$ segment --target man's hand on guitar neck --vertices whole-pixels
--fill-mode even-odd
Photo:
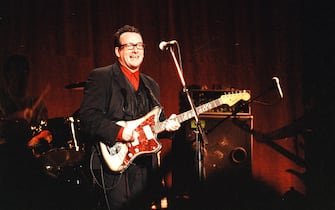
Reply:
[[[166,122],[166,123],[165,127],[166,131],[172,132],[170,131],[175,131],[179,129],[181,125],[180,124],[177,120],[176,117],[178,116],[175,114],[174,114],[170,115],[170,116]]]

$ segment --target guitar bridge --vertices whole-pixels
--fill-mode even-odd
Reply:
[[[112,147],[107,147],[107,149],[110,155],[114,155],[118,154],[121,150],[122,146],[122,143],[117,143],[119,142],[115,143]]]

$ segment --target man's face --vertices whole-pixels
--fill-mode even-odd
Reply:
[[[115,49],[115,53],[121,65],[125,66],[127,68],[131,71],[134,72],[138,71],[143,61],[144,57],[144,47],[142,38],[140,34],[132,32],[126,32],[122,34],[121,33],[120,39],[121,47],[116,47]]]

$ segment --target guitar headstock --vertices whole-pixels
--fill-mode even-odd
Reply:
[[[244,90],[240,91],[234,92],[233,93],[229,93],[222,95],[221,94],[220,101],[224,104],[226,104],[230,106],[234,105],[236,103],[241,100],[247,101],[251,98],[250,93]]]

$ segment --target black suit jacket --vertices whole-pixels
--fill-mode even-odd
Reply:
[[[118,121],[123,120],[134,120],[130,118],[126,119],[124,108],[125,100],[122,92],[129,87],[129,82],[121,70],[118,63],[109,66],[97,68],[91,71],[88,77],[85,89],[84,90],[84,97],[79,112],[80,116],[81,126],[84,132],[94,137],[98,141],[102,141],[106,144],[112,146],[115,142],[115,140],[121,127],[115,123]],[[140,77],[143,82],[150,93],[154,102],[153,106],[159,105],[160,90],[158,84],[153,79],[147,75],[140,73]],[[160,120],[166,119],[163,111]]]

